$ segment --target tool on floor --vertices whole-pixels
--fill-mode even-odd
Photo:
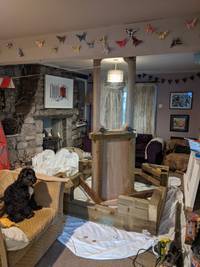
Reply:
[[[152,249],[154,254],[161,260],[159,261],[162,261],[166,255],[169,249],[169,248],[171,241],[168,237],[164,238],[164,237],[162,238],[154,245]]]

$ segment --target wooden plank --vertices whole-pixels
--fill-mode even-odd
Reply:
[[[95,203],[101,203],[102,201],[102,199],[91,189],[82,177],[81,175],[79,182],[79,185],[89,196]]]
[[[131,206],[131,205],[138,208],[147,210],[149,205],[149,201],[145,199],[136,198],[122,195],[120,195],[118,199],[118,205],[122,204],[123,205]]]
[[[133,217],[133,219],[137,218],[139,219],[148,220],[148,210],[146,209],[142,209],[138,207],[133,206],[129,206],[121,204],[119,204],[118,207],[118,214],[123,214],[128,216],[129,215]]]
[[[108,130],[110,131],[105,131],[104,133],[100,132],[93,132],[89,134],[90,139],[94,141],[100,140],[100,139],[104,140],[109,139],[117,139],[121,140],[120,139],[124,140],[128,139],[129,140],[135,137],[135,134],[132,132],[120,130],[116,131]]]
[[[156,189],[155,189],[149,204],[149,221],[155,222],[157,228],[158,228],[160,221],[160,220],[162,213],[164,207],[166,194],[167,190],[165,187],[160,187]]]
[[[152,174],[154,176],[158,178],[160,178],[161,173],[161,169],[152,165],[153,164],[143,163],[142,165],[142,169],[143,171],[149,173],[147,174]]]
[[[102,158],[103,150],[102,141],[98,141],[96,142],[92,142],[92,179],[92,188],[99,198],[100,196],[101,198],[102,184]]]
[[[139,175],[146,180],[152,183],[153,185],[160,186],[160,181],[157,179],[143,172],[142,171]]]
[[[148,189],[150,190],[137,191],[136,193],[136,191],[132,194],[129,196],[134,197],[141,198],[145,199],[151,197],[154,191],[154,189]]]
[[[104,224],[117,227],[125,230],[132,231],[142,232],[143,228],[144,229],[148,230],[151,234],[156,234],[157,227],[155,222],[152,222],[148,220],[134,217],[132,214],[127,214],[119,213],[117,209],[107,207],[100,205],[96,205],[86,202],[75,200],[71,201],[68,202],[67,208],[65,212],[74,216],[85,219]]]
[[[133,169],[134,171],[133,158],[133,140],[103,140],[103,150],[101,170],[102,170],[102,176],[101,180],[102,180],[101,198],[104,200],[109,200],[117,198],[120,194],[124,194],[128,195],[133,191],[134,185],[133,187],[134,176]]]

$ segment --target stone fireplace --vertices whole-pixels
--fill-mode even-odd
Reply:
[[[79,120],[79,110],[75,105],[73,109],[44,109],[44,98],[45,74],[47,74],[64,77],[71,78],[75,80],[78,74],[72,73],[62,70],[41,65],[28,65],[22,66],[10,66],[0,69],[0,73],[8,71],[13,72],[10,74],[4,74],[2,75],[18,76],[27,76],[27,78],[18,79],[14,80],[16,89],[8,89],[5,93],[5,105],[0,112],[0,120],[12,118],[15,119],[20,126],[17,132],[12,134],[6,134],[8,145],[10,159],[12,167],[25,164],[31,161],[31,158],[41,151],[43,151],[44,141],[51,137],[55,139],[59,138],[59,147],[76,146],[76,140],[79,136],[76,125]],[[74,97],[76,97],[77,92],[73,92],[75,93]],[[74,102],[76,103],[76,98]]]

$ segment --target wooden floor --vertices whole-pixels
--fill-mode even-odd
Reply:
[[[40,261],[36,266],[37,267],[133,267],[132,260],[133,262],[132,258],[129,258],[121,260],[98,261],[84,259],[76,256],[68,249],[59,242],[57,240],[50,248]],[[146,252],[148,253],[141,254],[137,259],[138,264],[134,265],[137,267],[154,267],[155,265],[155,257],[152,253]]]

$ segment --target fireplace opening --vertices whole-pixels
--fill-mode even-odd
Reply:
[[[43,131],[44,135],[43,140],[43,149],[50,149],[55,151],[53,152],[56,152],[63,147],[66,146],[64,123],[64,121],[67,119],[53,118],[44,118],[43,121]]]

